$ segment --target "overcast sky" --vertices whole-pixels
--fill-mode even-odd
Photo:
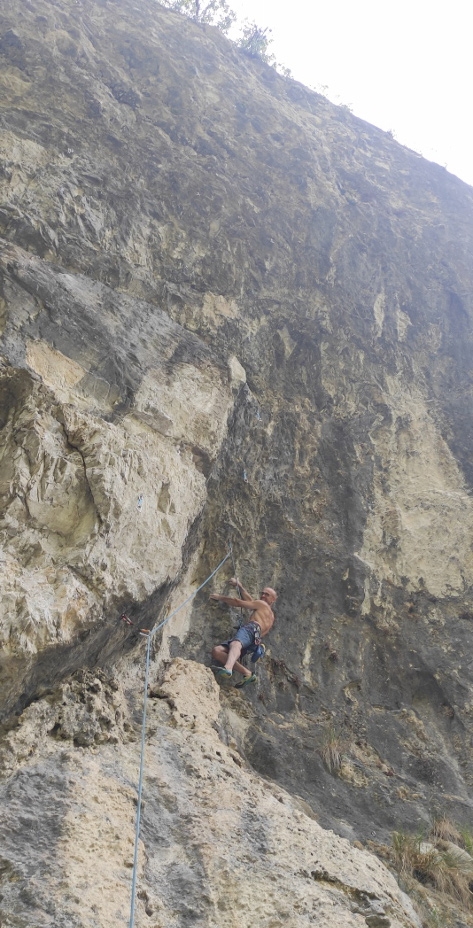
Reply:
[[[325,0],[318,3],[305,0],[228,0],[240,19],[247,18],[272,29],[273,44],[270,49],[281,63],[290,68],[294,78],[323,93],[335,102],[347,104],[356,115],[386,130],[391,130],[398,141],[443,166],[473,186],[472,45],[473,5],[470,0],[450,0],[440,5],[433,0],[397,0],[391,3],[374,0]]]

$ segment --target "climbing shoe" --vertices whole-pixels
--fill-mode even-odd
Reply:
[[[223,679],[230,679],[232,676],[232,671],[227,669],[223,667],[221,667],[214,669],[214,671],[215,675]]]
[[[252,674],[248,676],[245,676],[243,680],[235,685],[235,688],[242,688],[248,685],[256,682],[257,678],[256,674]]]

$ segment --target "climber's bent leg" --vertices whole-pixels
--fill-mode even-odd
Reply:
[[[242,645],[240,641],[236,640],[232,640],[229,644],[228,648],[228,652],[227,659],[224,665],[226,670],[232,671],[238,662],[238,658],[241,656],[242,650]],[[242,666],[240,663],[240,667]]]
[[[211,653],[212,659],[217,663],[223,665],[226,663],[228,656],[228,645],[219,644],[214,646]]]

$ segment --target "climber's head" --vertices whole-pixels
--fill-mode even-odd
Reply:
[[[275,602],[277,598],[277,594],[274,589],[269,587],[265,587],[260,594],[260,598],[269,605],[271,605]]]

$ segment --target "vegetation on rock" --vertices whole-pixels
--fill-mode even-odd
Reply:
[[[323,733],[322,740],[321,754],[325,765],[329,772],[335,774],[341,769],[343,753],[346,748],[346,737],[344,733],[332,723],[328,725]]]
[[[289,69],[277,61],[275,55],[269,50],[273,40],[270,36],[272,30],[267,27],[263,28],[259,26],[254,22],[246,22],[243,26],[241,35],[236,42],[237,46],[253,58],[258,59],[273,67],[286,77],[289,77],[291,73]]]
[[[237,19],[236,13],[232,10],[226,0],[209,0],[205,2],[198,0],[161,0],[163,6],[187,16],[196,22],[212,25],[227,35]],[[273,67],[285,76],[290,76],[290,70],[276,61],[274,54],[269,49],[272,41],[270,28],[258,26],[256,22],[245,21],[242,27],[240,35],[235,39],[235,44],[252,58],[258,59]]]
[[[472,845],[472,837],[468,831],[463,831],[446,817],[442,816],[434,821],[428,834],[399,831],[394,833],[392,839],[391,860],[401,880],[401,885],[418,901],[429,926],[435,924],[435,905],[429,904],[429,892],[434,894],[434,902],[441,906],[447,904],[450,899],[469,915],[473,910],[473,859],[470,853]],[[416,890],[416,883],[423,887],[423,894]],[[448,924],[447,917],[444,913],[442,924]]]
[[[161,0],[163,6],[185,15],[197,22],[213,25],[220,29],[226,35],[236,19],[236,15],[231,9],[226,0],[208,0],[208,2],[201,2],[201,0]]]

